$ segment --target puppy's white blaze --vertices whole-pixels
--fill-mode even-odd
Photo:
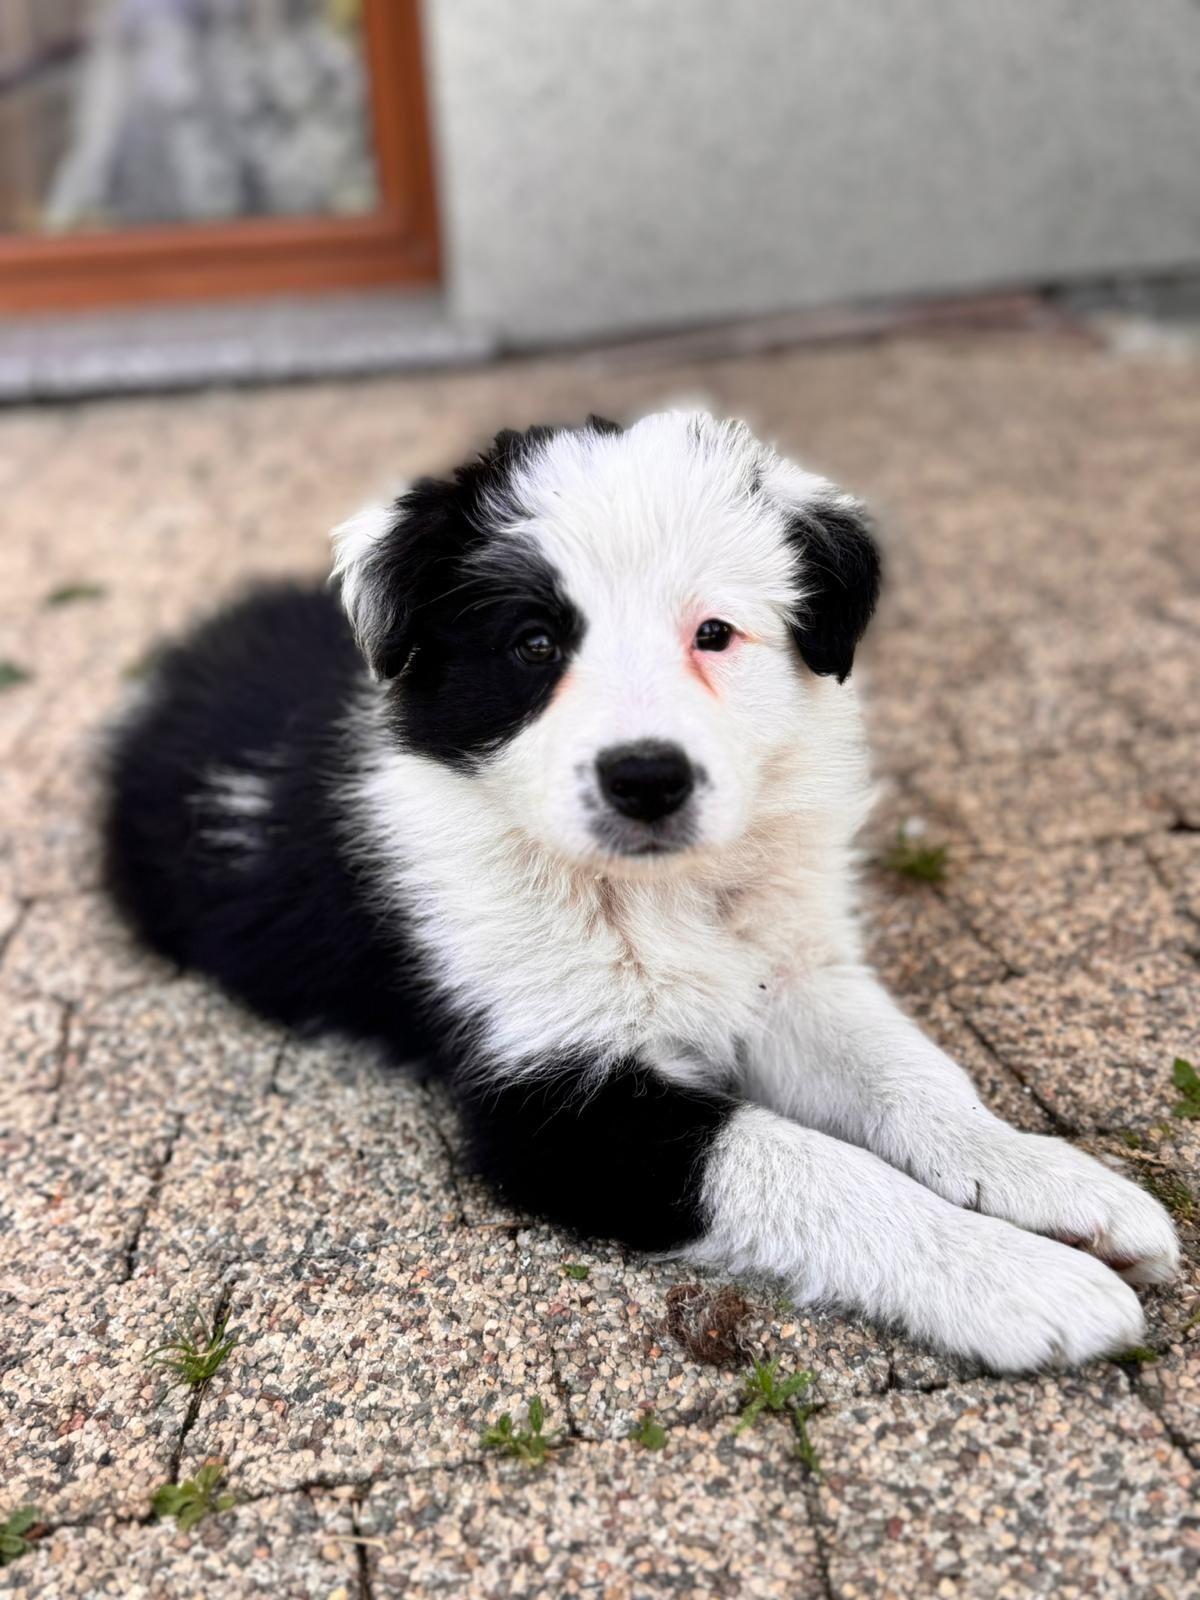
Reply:
[[[363,583],[364,565],[377,544],[391,530],[397,516],[392,505],[374,504],[362,508],[332,531],[331,538],[333,557],[331,580],[339,584],[342,603],[360,647],[364,646],[374,621]]]
[[[831,500],[839,493],[826,479],[785,464],[741,424],[719,423],[704,415],[673,412],[648,417],[620,435],[560,434],[538,447],[513,477],[513,499],[525,515],[511,525],[534,543],[562,575],[568,592],[585,599],[602,617],[647,613],[672,618],[696,605],[725,608],[743,631],[758,632],[787,615],[795,601],[796,565],[784,533],[787,517],[808,504]],[[764,492],[770,476],[781,493]]]

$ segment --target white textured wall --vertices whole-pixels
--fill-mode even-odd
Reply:
[[[1200,5],[1194,0],[426,0],[450,285],[455,310],[516,341],[534,341],[770,311],[888,293],[986,286],[1200,263]]]

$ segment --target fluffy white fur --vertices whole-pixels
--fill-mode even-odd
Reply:
[[[852,902],[852,842],[869,806],[868,770],[855,689],[802,668],[785,625],[795,578],[782,527],[788,511],[837,496],[828,482],[780,460],[740,427],[669,413],[617,435],[559,434],[517,480],[510,533],[547,555],[588,622],[582,646],[550,706],[475,775],[395,750],[373,702],[362,710],[366,759],[352,798],[356,814],[395,865],[392,887],[448,995],[481,1018],[480,1071],[519,1074],[553,1053],[584,1052],[599,1065],[634,1052],[675,1078],[737,1086],[752,1106],[737,1113],[707,1171],[711,1232],[689,1252],[698,1263],[777,1272],[801,1302],[829,1301],[904,1323],[944,1349],[1012,1370],[1092,1357],[1137,1342],[1143,1327],[1137,1297],[1106,1264],[1041,1234],[1068,1239],[1113,1261],[1133,1282],[1162,1281],[1177,1269],[1178,1248],[1166,1213],[1137,1187],[1067,1145],[1013,1131],[982,1107],[964,1074],[902,1015],[863,967]],[[638,737],[676,741],[706,773],[696,847],[662,859],[606,857],[586,827],[587,785],[599,750]],[[357,571],[388,513],[364,512],[339,532],[337,564],[350,617],[359,625]],[[697,664],[686,643],[704,617],[726,618],[740,633],[734,648]]]

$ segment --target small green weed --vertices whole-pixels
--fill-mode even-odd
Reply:
[[[96,600],[104,597],[108,591],[104,586],[90,582],[75,582],[65,584],[51,591],[46,595],[44,603],[47,608],[55,608],[78,602]]]
[[[794,1454],[815,1476],[820,1474],[820,1462],[808,1432],[808,1422],[817,1407],[803,1404],[799,1397],[813,1383],[814,1375],[810,1370],[801,1370],[781,1379],[778,1372],[779,1358],[771,1362],[754,1362],[743,1388],[742,1398],[745,1403],[735,1432],[741,1433],[753,1426],[764,1411],[788,1416],[795,1438]]]
[[[563,1262],[562,1269],[564,1276],[575,1281],[584,1281],[588,1279],[590,1272],[590,1268],[583,1264]]]
[[[906,828],[901,826],[892,845],[880,857],[881,864],[890,871],[914,881],[930,884],[939,884],[945,879],[948,860],[948,846],[941,844],[927,844],[912,838]]]
[[[630,1431],[628,1437],[646,1449],[652,1451],[661,1450],[665,1445],[667,1437],[666,1431],[655,1418],[653,1410],[645,1412],[638,1422]]]
[[[194,1305],[187,1312],[167,1339],[147,1354],[146,1361],[171,1373],[177,1383],[189,1388],[198,1389],[207,1385],[240,1340],[240,1329],[228,1329],[228,1313],[217,1313],[209,1322]]]
[[[31,675],[27,670],[11,659],[3,658],[0,662],[0,690],[15,687],[30,680]]]
[[[739,1434],[752,1427],[764,1411],[778,1414],[793,1410],[795,1397],[813,1382],[812,1371],[800,1370],[780,1380],[778,1373],[779,1357],[771,1362],[755,1361],[745,1381],[742,1397],[744,1404],[736,1430]]]
[[[225,1467],[218,1461],[208,1461],[198,1471],[194,1479],[187,1479],[180,1483],[167,1483],[160,1487],[152,1497],[151,1508],[158,1519],[173,1518],[181,1532],[188,1532],[206,1516],[228,1510],[236,1503],[234,1494],[228,1492],[217,1494],[218,1489],[225,1476]]]
[[[1140,1366],[1152,1364],[1158,1361],[1159,1357],[1158,1353],[1149,1347],[1141,1346],[1133,1346],[1113,1358],[1114,1362],[1119,1365]]]
[[[28,1536],[39,1520],[39,1512],[33,1506],[25,1506],[12,1511],[0,1524],[0,1567],[5,1566],[26,1554],[32,1546],[32,1541]]]
[[[1174,1108],[1172,1113],[1176,1118],[1200,1119],[1200,1076],[1191,1062],[1178,1057],[1173,1062],[1172,1077],[1174,1085],[1180,1092],[1181,1098]]]
[[[1191,1221],[1196,1209],[1196,1197],[1186,1182],[1174,1172],[1168,1169],[1143,1166],[1138,1173],[1142,1186],[1157,1199],[1176,1220],[1185,1223]]]
[[[815,1409],[814,1407],[797,1405],[792,1412],[792,1422],[796,1440],[794,1455],[818,1478],[821,1473],[820,1461],[808,1432],[807,1424]]]
[[[527,1404],[528,1425],[524,1431],[516,1432],[510,1413],[503,1413],[496,1422],[486,1428],[481,1436],[481,1448],[516,1458],[532,1466],[539,1467],[543,1465],[549,1452],[559,1447],[559,1442],[543,1433],[545,1413],[541,1399],[535,1396]]]

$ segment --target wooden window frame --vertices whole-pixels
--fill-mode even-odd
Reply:
[[[364,36],[379,203],[375,213],[359,217],[255,218],[227,222],[138,226],[125,231],[68,234],[60,236],[12,235],[0,236],[0,312],[13,313],[175,299],[199,300],[270,293],[307,293],[334,289],[433,282],[440,275],[437,223],[421,37],[420,0],[363,0]]]

